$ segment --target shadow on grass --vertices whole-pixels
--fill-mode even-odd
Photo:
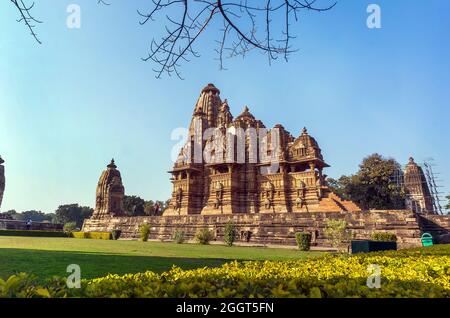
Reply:
[[[82,278],[86,279],[100,277],[110,274],[122,274],[152,271],[159,273],[168,270],[174,265],[186,269],[190,269],[202,267],[216,267],[230,261],[230,259],[210,258],[192,258],[172,257],[128,255],[72,251],[51,251],[27,249],[16,249],[0,248],[0,278],[5,278],[10,276],[19,272],[24,272],[31,273],[37,276],[38,280],[42,282],[53,276],[67,276],[66,267],[71,264],[76,264],[80,266]]]

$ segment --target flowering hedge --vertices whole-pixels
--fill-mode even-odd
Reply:
[[[67,289],[62,279],[52,281],[46,286],[34,286],[27,275],[23,274],[9,278],[16,280],[13,288],[5,286],[6,282],[0,280],[0,296],[39,297],[140,297],[256,297],[450,297],[450,245],[429,248],[354,255],[332,255],[300,261],[267,261],[231,262],[217,268],[203,268],[191,270],[185,270],[175,267],[161,274],[150,272],[120,276],[114,275],[83,281],[81,289]],[[369,275],[367,269],[372,263],[381,267],[381,288],[370,288],[365,284]]]

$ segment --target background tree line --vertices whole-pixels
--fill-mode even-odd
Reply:
[[[15,210],[10,210],[0,214],[0,219],[9,219],[26,221],[30,219],[34,222],[44,222],[65,224],[70,223],[74,223],[76,228],[81,228],[85,219],[90,217],[93,213],[94,209],[86,206],[81,206],[78,204],[65,204],[58,207],[54,213],[46,213],[34,210],[20,212],[20,213]],[[124,211],[127,216],[147,216],[161,215],[168,206],[170,200],[164,201],[155,201],[151,200],[147,201],[137,196],[133,195],[124,197]],[[159,209],[157,212],[154,205],[158,203]]]

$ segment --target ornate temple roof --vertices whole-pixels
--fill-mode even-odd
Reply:
[[[203,88],[201,92],[203,93],[214,92],[212,93],[220,95],[220,90],[217,88],[216,88],[214,84],[210,83],[208,85]]]
[[[115,164],[115,162],[113,158],[110,163],[110,164],[107,165],[107,168],[114,169],[118,168],[117,167]]]
[[[310,147],[319,148],[317,141],[313,137],[309,135],[307,130],[306,127],[304,127],[301,134],[294,142],[294,147],[302,147],[306,148]]]
[[[233,119],[227,99],[222,102],[220,96],[220,90],[210,83],[202,89],[195,107],[194,112],[190,127],[190,137],[194,136],[195,129],[194,120],[201,119],[201,126],[203,131],[208,128],[218,128],[222,129],[231,127],[247,129],[251,127],[256,129],[265,128],[264,123],[253,115],[246,105],[242,112]],[[328,165],[323,160],[320,147],[315,139],[308,132],[306,128],[303,129],[300,135],[296,138],[286,130],[280,123],[273,127],[279,130],[279,144],[281,147],[281,160],[285,162],[299,163],[308,162],[314,162],[321,167],[327,167]],[[180,151],[180,154],[176,162],[174,169],[188,169],[190,165],[185,162],[189,149],[187,148]],[[271,136],[268,136],[269,144],[272,143]]]
[[[256,120],[254,116],[249,110],[248,106],[245,106],[242,112],[236,118],[236,120]]]

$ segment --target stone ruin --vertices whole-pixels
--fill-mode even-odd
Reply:
[[[5,162],[2,158],[0,155],[0,208],[2,203],[3,197],[3,196],[5,188],[5,179],[4,168],[3,163]]]

